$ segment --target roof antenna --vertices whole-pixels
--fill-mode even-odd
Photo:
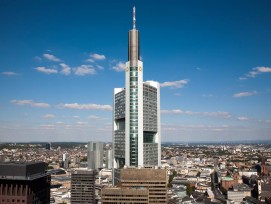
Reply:
[[[133,10],[133,29],[136,29],[136,9],[134,5]]]

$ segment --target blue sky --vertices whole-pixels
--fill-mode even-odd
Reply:
[[[145,1],[107,0],[93,1],[49,0],[45,1],[25,0],[1,0],[0,8],[0,142],[53,141],[112,141],[112,110],[113,88],[124,87],[125,77],[123,70],[127,57],[127,33],[132,27],[132,7],[136,5],[137,15],[137,28],[140,32],[141,42],[141,55],[144,65],[144,80],[154,80],[161,83],[161,107],[162,141],[210,141],[259,140],[270,139],[271,131],[271,2],[267,0],[258,1],[244,0],[219,0],[197,0],[183,1],[171,0]]]

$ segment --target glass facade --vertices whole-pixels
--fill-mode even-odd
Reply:
[[[128,84],[129,94],[127,97],[129,97],[129,118],[126,118],[125,114],[126,106],[126,91],[124,88],[114,95],[114,99],[115,103],[114,112],[115,127],[114,132],[114,156],[117,163],[118,167],[122,168],[125,163],[125,121],[129,119],[129,140],[130,138],[129,147],[129,157],[130,161],[129,165],[134,166],[138,166],[138,160],[139,126],[140,119],[139,114],[139,86],[139,82],[138,75],[140,71],[138,67],[130,67],[129,72],[129,80]],[[143,83],[143,118],[140,120],[143,120],[143,165],[158,165],[158,148],[159,146],[157,141],[158,127],[158,89],[152,85],[148,83]]]
[[[117,163],[119,167],[123,167],[125,163],[124,159],[125,157],[125,91],[124,89],[116,94],[115,93],[114,99],[115,103],[113,104],[115,105],[114,110],[114,118],[116,126],[115,130],[114,131],[114,156]]]
[[[129,95],[130,103],[130,165],[135,166],[139,165],[138,164],[138,67],[130,67],[130,97]]]

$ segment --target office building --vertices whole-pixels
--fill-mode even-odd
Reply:
[[[129,188],[139,189],[144,188],[148,189],[149,193],[149,203],[167,203],[167,181],[168,181],[166,169],[146,168],[122,168],[124,169],[120,169],[120,179],[118,184],[122,189]]]
[[[112,157],[113,159],[113,154],[112,156],[113,151],[110,149],[111,150],[106,150],[105,155],[105,167],[108,169],[112,169],[113,162]]]
[[[133,204],[137,203],[144,204],[149,204],[149,190],[146,188],[127,188],[111,187],[106,187],[101,189],[101,203],[104,204],[110,204],[115,203],[122,204],[120,203],[127,204]]]
[[[89,169],[73,169],[71,173],[71,203],[74,204],[78,204],[87,203],[94,204],[95,202],[95,178],[96,174],[95,170]]]
[[[133,29],[130,30],[128,34],[128,61],[126,64],[126,82],[125,88],[115,88],[114,91],[113,135],[113,140],[114,168],[122,168],[125,166],[160,166],[161,154],[160,105],[160,87],[158,82],[151,81],[143,82],[143,63],[140,59],[139,38],[139,32],[136,28],[135,7],[133,10]]]
[[[89,142],[88,145],[88,153],[87,157],[88,163],[88,167],[89,169],[93,169],[98,170],[99,168],[103,168],[103,163],[104,147],[104,143],[102,142]]]
[[[45,146],[46,151],[47,150],[51,150],[51,143],[46,143]]]
[[[62,156],[62,160],[60,164],[60,167],[66,169],[70,168],[69,167],[70,159],[68,154],[64,153]]]
[[[51,176],[44,171],[46,166],[44,162],[38,162],[16,163],[9,162],[7,163],[0,163],[0,204],[13,203],[38,204],[45,204],[50,203],[50,192]]]

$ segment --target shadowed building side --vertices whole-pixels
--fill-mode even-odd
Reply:
[[[36,162],[18,163],[14,163],[10,162],[8,163],[0,163],[0,203],[17,203],[34,204],[32,203],[41,204],[45,204],[50,203],[50,195],[51,175],[45,172],[46,166],[44,162]]]

